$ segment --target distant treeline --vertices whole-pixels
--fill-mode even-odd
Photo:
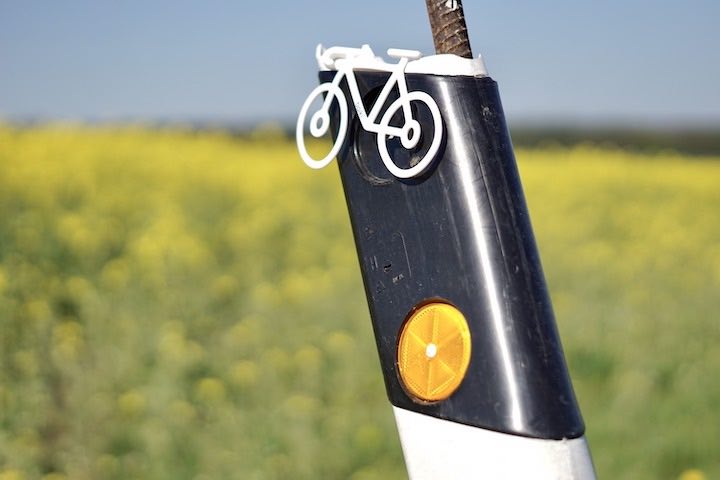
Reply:
[[[720,155],[720,127],[706,129],[700,128],[666,128],[646,129],[618,127],[569,127],[557,126],[549,127],[510,125],[510,134],[515,147],[536,147],[556,145],[569,147],[584,143],[614,148],[620,148],[646,152],[671,150],[690,155]],[[287,135],[294,139],[294,127],[283,127]],[[259,130],[263,130],[262,125]]]
[[[669,150],[691,155],[701,155],[720,156],[720,127],[715,124],[709,128],[698,127],[654,128],[585,126],[585,127],[521,125],[510,125],[510,131],[514,147],[545,147],[554,145],[570,147],[580,144],[589,144],[606,147],[627,149],[648,152]],[[129,119],[124,121],[79,121],[78,125],[101,126],[125,126],[129,125],[163,129],[178,129],[190,131],[224,131],[234,136],[246,138],[274,138],[283,137],[294,141],[295,133],[295,125],[288,121],[276,121],[253,123],[244,123],[196,121],[181,122],[175,121],[140,121]],[[49,122],[37,120],[5,121],[0,116],[0,126],[4,124],[18,128],[31,128],[55,122]]]
[[[665,129],[649,130],[614,128],[570,128],[558,127],[546,128],[517,126],[510,128],[514,146],[533,147],[552,145],[571,146],[582,143],[644,151],[655,151],[670,150],[693,155],[720,155],[720,129],[713,130],[687,129]]]

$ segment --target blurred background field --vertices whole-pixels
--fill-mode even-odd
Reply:
[[[382,382],[344,201],[335,168],[311,172],[298,159],[293,144],[277,131],[243,135],[175,128],[37,126],[24,128],[0,126],[0,479],[282,479],[351,478],[355,480],[405,478],[402,456]],[[600,479],[720,479],[720,157],[559,144],[517,150],[517,157],[563,341]]]

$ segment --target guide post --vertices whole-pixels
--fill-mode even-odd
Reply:
[[[460,0],[427,0],[437,55],[422,57],[417,51],[389,49],[390,62],[380,59],[369,46],[317,48],[320,83],[302,106],[296,132],[300,155],[311,168],[323,168],[336,157],[348,208],[386,388],[394,412],[410,479],[595,479],[595,475],[584,433],[584,426],[568,374],[496,84],[488,74],[480,57],[472,58]],[[333,141],[328,152],[315,156],[309,152],[305,140],[307,130],[315,138],[331,131]]]

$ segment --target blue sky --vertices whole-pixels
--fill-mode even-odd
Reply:
[[[313,55],[315,44],[356,46],[368,42],[378,53],[390,47],[418,49],[430,54],[433,48],[423,0],[310,1],[130,0],[44,1],[0,0],[0,119],[193,120],[244,123],[292,119],[317,80]],[[483,55],[492,77],[497,80],[510,122],[611,123],[618,121],[635,125],[720,125],[720,1],[573,0],[554,1],[466,0],[464,4],[474,53]]]

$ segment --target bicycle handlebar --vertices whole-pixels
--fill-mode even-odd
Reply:
[[[336,59],[346,58],[367,57],[371,59],[375,58],[375,55],[369,45],[364,45],[360,48],[346,47],[332,47],[325,49],[322,45],[318,45],[316,52],[316,57],[319,63],[327,68],[332,68]]]
[[[422,53],[420,51],[414,50],[399,49],[395,48],[391,48],[387,50],[388,56],[399,59],[406,58],[409,60],[414,60],[418,59],[422,57]]]

